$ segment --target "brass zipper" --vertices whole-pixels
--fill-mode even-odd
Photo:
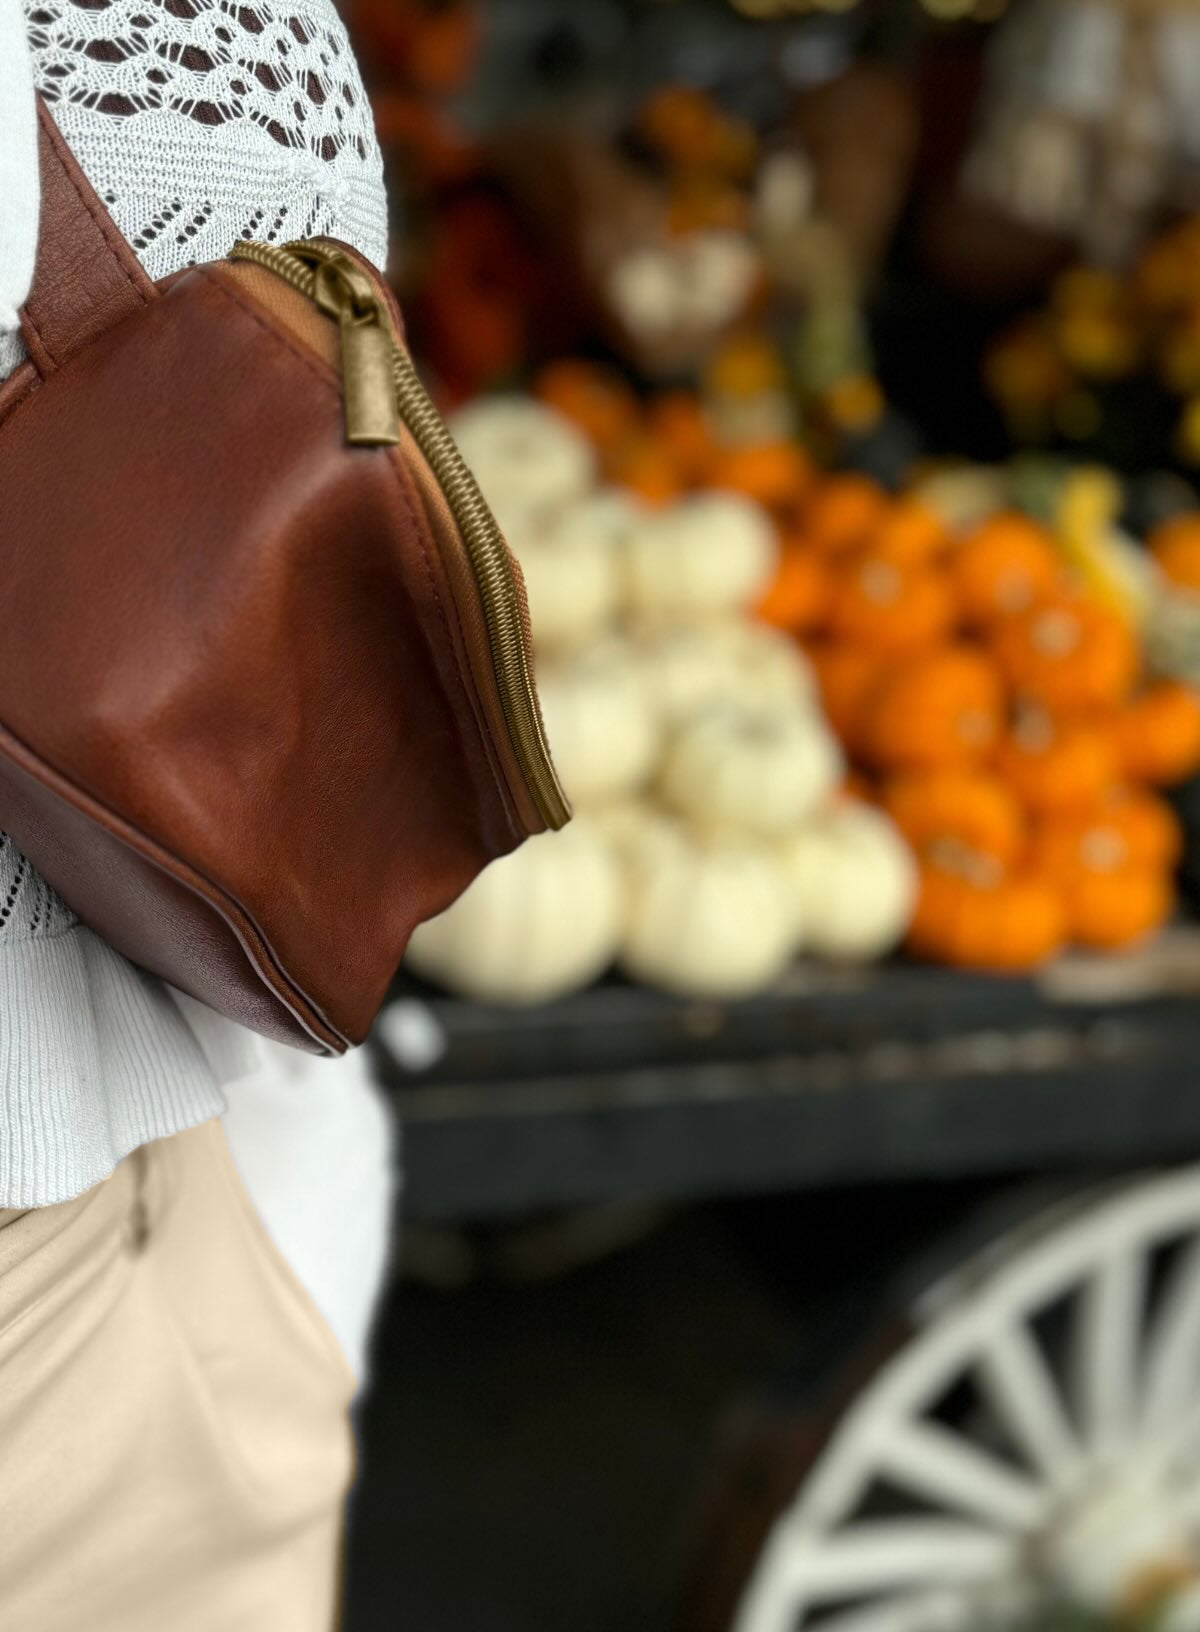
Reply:
[[[276,246],[240,241],[231,259],[255,263],[281,278],[339,323],[347,441],[356,446],[395,445],[403,422],[437,479],[465,544],[480,594],[495,676],[513,748],[538,811],[549,828],[562,828],[570,818],[570,807],[557,776],[546,739],[531,668],[522,609],[511,561],[498,525],[404,348],[393,334],[386,307],[369,273],[348,255],[331,245],[307,242]]]

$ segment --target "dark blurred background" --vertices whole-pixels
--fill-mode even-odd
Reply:
[[[348,1559],[349,1631],[952,1632],[1200,1627],[1200,1483],[1193,1479],[1200,1357],[1200,1098],[1195,1091],[1200,889],[1200,11],[1183,0],[343,0],[375,109],[394,213],[391,266],[413,349],[526,573],[546,726],[578,820],[495,867],[415,943],[373,1047],[405,1134],[407,1180],[394,1278],[378,1331]]]

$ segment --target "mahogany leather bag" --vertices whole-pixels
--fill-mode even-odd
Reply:
[[[408,360],[399,313],[382,279],[356,252],[327,240],[283,247],[239,245],[232,258],[150,283],[42,107],[43,223],[36,282],[22,319],[29,358],[0,390],[0,825],[87,924],[134,962],[251,1028],[315,1052],[337,1054],[366,1035],[416,923],[444,909],[488,862],[570,815],[547,749],[534,687],[520,572]]]

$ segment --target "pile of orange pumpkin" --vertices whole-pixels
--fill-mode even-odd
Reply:
[[[710,402],[687,390],[662,391],[643,401],[620,374],[590,360],[567,358],[546,366],[534,381],[534,393],[583,429],[598,451],[603,478],[633,492],[648,505],[666,505],[690,490],[718,487],[740,491],[778,515],[788,511],[813,481],[813,464],[799,444],[787,437],[766,441],[726,437],[717,430],[722,418],[741,423],[775,413],[781,378],[779,367],[756,337],[739,337],[719,349],[710,368]]]
[[[1069,946],[1115,951],[1152,935],[1171,916],[1181,839],[1174,815],[1160,792],[1200,768],[1200,694],[1184,682],[1146,677],[1139,637],[1123,613],[1073,577],[1051,531],[1018,512],[999,512],[965,530],[954,530],[917,496],[894,496],[859,474],[820,476],[794,441],[722,445],[696,396],[674,392],[642,404],[620,379],[589,363],[569,360],[547,370],[535,388],[590,433],[608,477],[655,504],[694,487],[728,487],[753,497],[774,516],[782,543],[779,574],[757,611],[764,620],[796,635],[816,670],[827,714],[854,765],[855,792],[880,802],[902,830],[919,860],[922,885],[909,945],[922,956],[968,968],[1013,971],[1035,968]],[[1167,576],[1200,575],[1200,519],[1152,542]]]
[[[1036,967],[1069,945],[1112,951],[1150,936],[1172,913],[1181,839],[1173,812],[1157,790],[1183,780],[1200,766],[1200,695],[1183,681],[1147,679],[1137,634],[1120,611],[1074,581],[1050,531],[1019,512],[1000,512],[955,536],[917,498],[892,498],[861,476],[838,476],[815,484],[793,518],[779,575],[759,614],[801,637],[818,673],[827,712],[868,786],[908,837],[921,865],[922,887],[910,945],[922,955],[967,967],[1016,970]]]

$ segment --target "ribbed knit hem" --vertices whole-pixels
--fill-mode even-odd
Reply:
[[[0,947],[0,1208],[31,1208],[69,1200],[101,1180],[134,1148],[220,1115],[225,1107],[214,1055],[202,1043],[165,986],[135,968],[81,926],[59,936]]]

